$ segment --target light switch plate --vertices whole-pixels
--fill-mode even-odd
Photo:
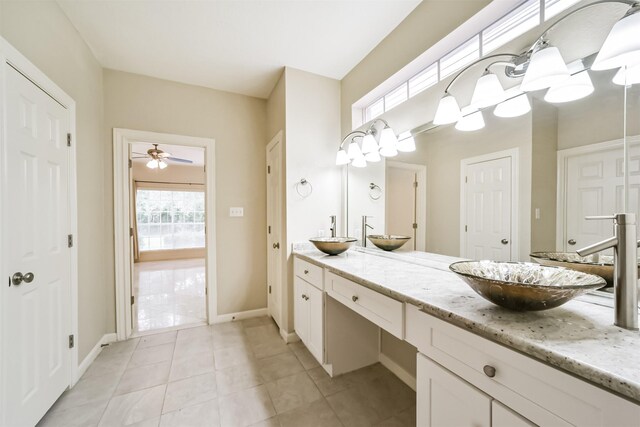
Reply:
[[[229,216],[232,217],[243,217],[244,215],[243,211],[243,207],[230,207],[229,212]]]

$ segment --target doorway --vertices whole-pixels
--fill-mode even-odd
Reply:
[[[267,175],[267,273],[268,313],[281,328],[282,310],[282,250],[281,246],[283,225],[282,216],[283,191],[282,184],[283,180],[282,167],[282,132],[279,132],[266,147]]]
[[[163,329],[174,329],[215,322],[217,313],[215,302],[215,224],[214,140],[209,139],[114,128],[114,183],[116,238],[116,302],[118,339],[125,339],[132,335],[151,333]]]
[[[411,240],[397,251],[426,251],[426,166],[422,165],[391,161],[386,161],[386,188],[385,229],[388,234],[410,236]]]

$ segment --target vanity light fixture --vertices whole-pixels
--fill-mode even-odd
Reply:
[[[398,153],[397,146],[398,140],[395,134],[391,128],[386,124],[384,129],[382,130],[380,140],[380,149],[379,154],[385,157],[395,157]]]
[[[381,156],[379,151],[373,151],[364,155],[365,161],[375,163],[381,161]]]
[[[440,99],[439,103],[433,122],[434,125],[444,125],[454,123],[460,119],[461,115],[461,111],[458,103],[456,99],[445,90],[445,95]]]
[[[568,79],[561,83],[550,88],[545,95],[544,100],[551,103],[563,103],[581,99],[593,93],[594,87],[589,75],[589,71],[583,67],[582,61],[577,61],[577,66],[581,70],[571,75]]]
[[[371,132],[367,132],[363,139],[362,144],[362,148],[361,150],[363,154],[367,154],[371,153],[376,152],[380,149],[376,141],[374,136]]]
[[[410,131],[406,131],[399,134],[398,139],[397,150],[401,152],[412,152],[416,150],[416,146],[414,138]]]
[[[361,149],[357,142],[355,136],[351,141],[348,146],[347,154],[349,159],[353,160],[355,159],[363,156],[362,150]]]
[[[505,92],[496,74],[493,73],[486,69],[483,75],[477,80],[471,100],[471,105],[477,108],[484,108],[495,105],[505,100]]]
[[[474,131],[479,130],[485,127],[485,124],[482,112],[471,107],[466,107],[461,110],[463,115],[461,119],[456,123],[455,128],[460,131]]]
[[[343,138],[336,156],[336,165],[340,166],[350,164],[356,167],[365,167],[368,162],[377,162],[381,161],[381,156],[388,157],[392,157],[398,155],[398,140],[393,130],[384,119],[376,118],[371,124],[367,131],[353,131]],[[381,131],[375,126],[381,122],[384,126]],[[375,140],[377,135],[379,135],[379,142]],[[346,150],[343,146],[348,143]]]
[[[521,85],[521,89],[526,92],[534,91],[548,88],[552,86],[560,84],[569,78],[571,75],[564,60],[557,47],[548,45],[547,41],[541,41],[537,49],[532,53],[528,67]]]
[[[505,118],[512,118],[521,116],[531,111],[531,105],[529,101],[527,93],[522,93],[504,101],[496,106],[494,110],[494,115],[498,117]]]
[[[631,5],[630,9],[626,13],[623,17],[614,24],[596,58],[591,68],[594,70],[604,70],[634,65],[640,63],[640,38],[638,30],[640,27],[640,3],[627,1],[617,1]]]
[[[624,85],[628,86],[640,83],[640,64],[633,66],[620,68],[613,78],[612,82],[617,85]]]

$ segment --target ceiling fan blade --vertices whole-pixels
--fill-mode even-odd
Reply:
[[[132,152],[132,154],[142,155],[147,156],[147,153]]]
[[[167,158],[172,156],[170,155],[172,154],[165,152],[160,152],[156,155],[159,157]]]
[[[173,157],[168,157],[165,159],[177,162],[192,164],[193,162],[193,161],[186,159],[177,158]]]
[[[135,157],[131,157],[131,159],[145,159],[150,157],[147,156],[133,156]]]

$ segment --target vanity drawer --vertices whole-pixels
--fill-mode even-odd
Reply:
[[[323,269],[318,266],[301,259],[295,256],[294,261],[294,274],[299,277],[318,288],[318,289],[323,290]]]
[[[325,288],[328,294],[333,298],[400,339],[404,339],[404,304],[342,277],[327,271],[325,278]]]

